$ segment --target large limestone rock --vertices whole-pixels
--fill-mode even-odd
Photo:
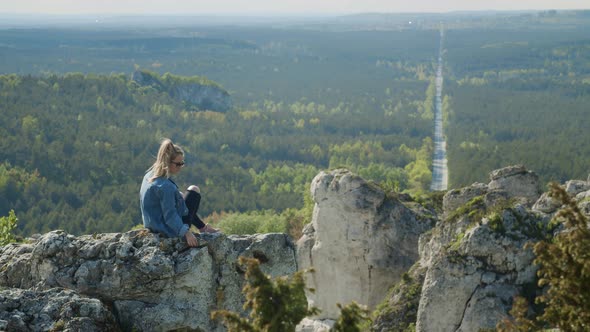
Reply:
[[[371,331],[402,331],[414,326],[417,331],[477,331],[481,329],[493,329],[499,320],[509,315],[514,295],[534,296],[536,268],[533,264],[534,255],[530,249],[525,249],[525,244],[530,241],[534,242],[547,235],[549,222],[551,215],[540,210],[553,213],[560,207],[544,195],[535,203],[536,211],[530,210],[530,206],[539,195],[535,175],[521,166],[502,168],[491,173],[489,184],[476,183],[467,187],[448,191],[443,198],[443,212],[433,229],[421,235],[419,242],[420,259],[392,290],[373,323]],[[576,183],[575,188],[585,189],[583,184]]]
[[[311,186],[312,196],[315,202],[312,223],[305,228],[303,237],[299,240],[297,253],[300,269],[313,267],[316,271],[308,277],[308,287],[315,288],[315,293],[307,294],[311,304],[319,307],[322,311],[318,318],[335,318],[339,316],[338,302],[344,305],[353,301],[373,308],[384,298],[386,291],[391,285],[400,280],[401,275],[418,260],[418,239],[421,234],[432,227],[432,220],[422,216],[407,207],[396,199],[387,196],[377,187],[368,183],[361,178],[345,170],[337,170],[330,172],[322,172],[315,177]]]
[[[524,247],[527,242],[536,241],[546,234],[549,217],[543,213],[539,214],[527,208],[539,197],[536,175],[521,167],[508,167],[491,173],[491,182],[486,186],[476,185],[458,190],[449,191],[445,197],[445,217],[440,220],[434,230],[420,238],[420,266],[425,268],[424,282],[421,290],[416,321],[416,331],[476,331],[487,328],[494,328],[498,321],[507,316],[512,304],[512,297],[523,294],[524,290],[534,285],[536,268],[533,264],[534,255],[531,250]],[[548,209],[552,202],[544,201],[535,205],[537,209]]]
[[[294,246],[285,234],[269,234],[246,236],[202,235],[200,248],[190,248],[180,239],[161,238],[144,230],[129,232],[76,237],[61,231],[53,231],[42,236],[35,242],[28,244],[12,244],[0,248],[0,287],[5,287],[41,291],[56,288],[65,288],[87,297],[91,297],[111,305],[119,325],[123,330],[148,331],[166,331],[178,329],[205,331],[224,331],[223,326],[209,318],[212,310],[223,309],[241,312],[244,301],[242,293],[244,271],[237,265],[238,256],[255,257],[262,262],[261,267],[264,272],[274,277],[293,274],[297,270]],[[0,314],[13,311],[12,309],[0,306]],[[23,319],[28,329],[37,330],[34,325]]]
[[[525,288],[535,282],[536,267],[532,264],[534,256],[531,250],[523,248],[526,242],[537,239],[543,234],[543,228],[539,226],[542,221],[535,215],[528,212],[521,204],[476,221],[462,233],[457,233],[454,241],[437,246],[443,250],[430,253],[431,258],[422,288],[416,327],[416,331],[476,331],[482,328],[493,328],[499,320],[507,315],[511,305],[511,299],[518,294],[522,294]],[[441,237],[433,236],[430,242],[441,241]]]

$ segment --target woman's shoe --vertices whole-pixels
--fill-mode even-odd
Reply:
[[[220,232],[220,230],[212,227],[211,225],[207,224],[205,226],[199,229],[199,232],[202,233],[216,233]]]

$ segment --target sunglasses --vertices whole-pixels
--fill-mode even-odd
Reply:
[[[172,161],[171,163],[176,165],[178,167],[182,167],[186,164],[185,163],[184,161],[180,162],[176,162]]]

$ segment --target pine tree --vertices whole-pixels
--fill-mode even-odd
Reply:
[[[551,196],[565,205],[556,215],[553,222],[561,223],[565,227],[555,237],[553,241],[541,241],[534,245],[534,251],[537,257],[535,263],[541,265],[537,275],[540,277],[539,286],[549,286],[547,293],[537,298],[537,302],[546,305],[545,312],[538,318],[563,331],[587,331],[590,327],[590,274],[590,231],[588,227],[588,220],[580,210],[575,200],[559,185],[551,183]]]
[[[539,241],[532,247],[536,257],[534,262],[539,265],[538,276],[540,277],[538,285],[542,287],[547,286],[547,291],[542,295],[536,298],[535,302],[545,306],[544,312],[533,321],[526,318],[528,307],[526,300],[522,298],[516,298],[510,314],[515,318],[513,320],[505,319],[497,325],[498,331],[534,331],[548,327],[557,327],[561,331],[588,331],[590,327],[590,265],[590,231],[588,227],[588,220],[580,210],[575,199],[569,196],[563,188],[555,183],[551,183],[550,196],[562,203],[563,207],[555,216],[551,223],[555,226],[562,226],[558,233],[553,239]]]
[[[333,332],[360,332],[364,330],[359,326],[359,323],[364,322],[370,322],[369,313],[367,309],[360,306],[354,301],[349,304],[343,307],[340,303],[336,305],[341,309],[341,314],[339,318],[333,327],[330,331]]]
[[[229,332],[247,331],[254,332],[283,332],[294,331],[297,324],[306,316],[317,314],[319,310],[313,307],[308,307],[307,299],[305,295],[305,283],[302,270],[297,272],[290,278],[280,277],[273,280],[261,271],[259,261],[255,259],[240,257],[239,264],[247,266],[245,278],[247,283],[243,289],[246,299],[243,309],[250,310],[249,319],[242,317],[236,313],[224,310],[212,312],[212,319],[222,319],[225,323]]]
[[[4,217],[0,217],[0,247],[16,241],[16,237],[14,236],[13,231],[17,225],[17,218],[15,214],[14,210],[10,210],[9,215]]]
[[[291,278],[279,277],[273,280],[261,271],[259,261],[251,258],[240,257],[239,265],[246,265],[246,284],[242,290],[247,298],[243,308],[250,311],[248,318],[241,316],[237,313],[224,310],[212,312],[212,318],[223,320],[229,332],[294,332],[297,325],[304,317],[319,314],[319,309],[314,307],[308,307],[307,299],[305,295],[305,282],[303,277],[304,271],[298,271]],[[358,325],[364,321],[370,323],[369,311],[353,302],[345,306],[337,305],[341,310],[341,315],[330,332],[359,332],[363,329]]]

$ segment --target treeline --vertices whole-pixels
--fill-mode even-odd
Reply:
[[[387,102],[367,108],[353,103],[341,103],[333,107],[303,100],[295,103],[279,103],[268,100],[224,113],[194,109],[150,87],[141,87],[124,75],[87,75],[72,73],[63,76],[51,75],[41,77],[10,75],[0,76],[0,136],[0,215],[6,216],[12,208],[19,219],[18,232],[24,235],[60,228],[74,234],[100,232],[123,231],[141,223],[138,205],[138,189],[143,174],[153,161],[161,138],[169,137],[185,148],[187,165],[175,181],[182,187],[197,183],[203,192],[202,214],[260,211],[277,214],[288,211],[293,218],[302,219],[296,211],[304,208],[304,192],[308,190],[312,178],[323,168],[346,167],[391,189],[420,191],[428,188],[432,145],[430,138],[431,121],[423,118],[415,105],[422,104],[428,81],[410,81],[407,88],[388,92]]]
[[[432,71],[429,64],[436,55],[438,32],[433,30],[399,31],[381,31],[372,29],[367,31],[321,31],[305,25],[291,28],[282,28],[269,25],[239,26],[208,26],[200,24],[171,27],[152,26],[151,20],[143,29],[125,26],[72,29],[12,29],[0,30],[0,59],[0,73],[26,75],[65,74],[71,72],[111,74],[116,73],[129,73],[139,68],[154,71],[163,74],[167,72],[184,76],[204,76],[221,84],[231,93],[236,104],[245,105],[251,102],[261,102],[265,99],[292,104],[304,98],[333,107],[341,102],[361,103],[361,99],[382,101],[386,87],[395,88],[394,80],[415,80],[416,72]]]

